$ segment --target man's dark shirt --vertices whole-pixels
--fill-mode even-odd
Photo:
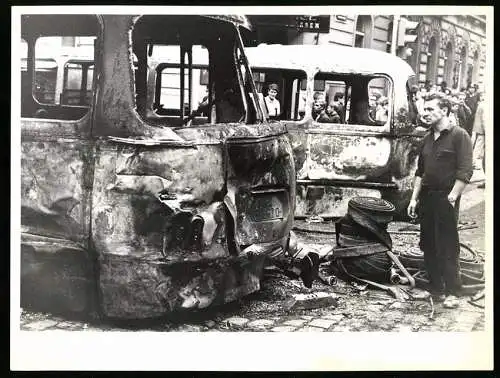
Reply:
[[[469,108],[471,110],[472,116],[474,116],[477,109],[477,105],[479,100],[479,95],[476,93],[472,95],[467,95],[466,100],[465,98],[465,103]]]
[[[472,153],[472,143],[470,138],[465,129],[455,126],[442,131],[438,139],[434,140],[433,129],[430,129],[428,133],[424,138],[418,161],[418,167],[415,175],[422,178],[422,189],[451,191],[456,179],[468,183],[473,174]]]
[[[468,133],[470,137],[471,133],[472,135],[472,130],[474,117],[472,117],[471,111],[469,107],[465,104],[460,104],[458,108],[457,116],[460,127],[464,128]]]

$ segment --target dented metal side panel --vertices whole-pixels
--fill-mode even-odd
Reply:
[[[244,246],[255,244],[275,242],[284,250],[292,224],[294,211],[295,173],[291,148],[286,135],[276,138],[268,138],[264,140],[233,139],[226,141],[228,157],[227,193],[225,202],[234,215],[236,233],[235,237],[237,245]]]
[[[100,143],[98,149],[95,172],[93,210],[93,241],[99,254],[101,303],[103,313],[108,316],[138,318],[160,315],[171,311],[194,308],[201,308],[225,299],[224,278],[226,273],[219,261],[229,257],[226,239],[226,214],[222,202],[224,182],[223,155],[222,145],[207,145],[190,148],[155,147],[134,145],[109,141]],[[240,288],[240,290],[256,291],[255,276],[252,287]],[[212,266],[212,270],[204,271],[204,265]]]
[[[293,147],[298,183],[296,216],[319,215],[329,217],[339,217],[346,213],[348,200],[355,196],[374,196],[391,201],[396,207],[397,217],[405,218],[405,210],[410,197],[417,163],[418,151],[422,138],[422,131],[419,130],[407,135],[401,135],[397,137],[379,135],[338,135],[302,132],[291,133],[290,137]],[[300,184],[307,181],[308,185]],[[324,182],[331,182],[330,186]]]
[[[406,77],[393,77],[393,110],[389,123],[385,126],[343,125],[325,125],[314,123],[310,116],[310,109],[312,104],[313,80],[316,70],[308,70],[306,113],[304,120],[297,122],[285,121],[290,131],[289,137],[292,145],[297,177],[297,205],[295,215],[301,217],[316,215],[327,217],[342,217],[346,212],[349,199],[355,196],[372,196],[387,199],[396,205],[396,218],[405,218],[407,204],[409,200],[418,156],[418,148],[424,131],[416,129],[409,119],[406,89]]]
[[[262,250],[284,249],[292,223],[294,183],[295,174],[289,144],[283,127],[271,128],[267,125],[249,125],[228,124],[196,129],[192,128],[179,131],[188,146],[148,145],[153,139],[114,138],[98,141],[94,179],[92,240],[99,255],[99,283],[102,311],[108,317],[141,318],[160,315],[168,312],[198,308],[229,301],[258,290],[265,256],[254,256],[253,261],[243,255],[241,249],[250,244],[268,244]],[[240,223],[247,213],[242,194],[260,190],[265,193],[269,188],[283,190],[288,214],[271,224]],[[235,193],[235,212],[231,214],[228,193]],[[254,171],[247,169],[246,164],[254,165]],[[250,231],[252,239],[244,239]],[[234,220],[238,220],[235,233]],[[256,239],[253,230],[259,232]]]
[[[285,134],[280,137],[267,137],[274,149],[266,150],[265,142],[249,143],[237,143],[238,149],[232,150],[230,141],[223,139],[218,143],[195,144],[191,147],[145,146],[118,141],[100,141],[97,150],[94,181],[92,239],[99,256],[99,283],[102,311],[108,317],[143,318],[185,309],[202,308],[213,304],[227,302],[258,290],[265,255],[261,255],[249,260],[238,247],[267,241],[269,251],[279,246],[283,252],[292,225],[294,182],[294,173],[290,147]],[[240,224],[247,212],[242,194],[261,189],[265,192],[270,188],[284,190],[287,215],[272,224]],[[236,212],[230,213],[228,195],[235,192]],[[253,160],[257,171],[239,171],[241,164],[251,164]],[[244,138],[235,138],[240,132],[234,127],[232,140],[249,142]],[[259,135],[258,126],[251,132],[242,128],[243,135],[252,134]],[[216,137],[205,130],[208,140]],[[233,220],[238,220],[235,234]],[[247,154],[240,154],[242,145]],[[251,239],[245,238],[250,229]],[[256,239],[253,230],[259,232]]]
[[[222,200],[222,192],[224,184],[223,159],[222,147],[216,145],[191,148],[147,147],[111,142],[103,142],[99,144],[95,172],[93,208],[93,241],[100,254],[113,254],[146,257],[158,260],[164,253],[168,260],[182,260],[184,256],[176,254],[170,246],[165,244],[164,236],[176,216],[185,215],[190,212],[192,216],[207,208],[208,205]],[[210,242],[210,249],[202,248],[191,257],[214,257],[226,254],[221,248],[212,247]]]
[[[90,222],[91,194],[93,177],[94,145],[88,137],[90,130],[90,116],[77,121],[69,121],[26,119],[21,119],[21,301],[23,306],[47,309],[53,304],[54,311],[85,311],[94,290],[91,249],[88,242]]]
[[[391,141],[387,136],[353,135],[343,135],[328,133],[314,132],[316,133],[308,133],[306,142],[309,147],[304,164],[301,168],[305,169],[307,176],[311,179],[332,179],[369,180],[371,177],[376,179],[382,176],[387,172],[390,160],[391,146]]]

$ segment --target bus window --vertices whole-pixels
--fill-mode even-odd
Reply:
[[[31,96],[31,83],[29,79],[27,64],[28,58],[28,45],[25,39],[21,39],[21,46],[20,44],[21,50],[21,90],[21,104],[25,103],[30,99],[25,96]],[[24,114],[21,115],[24,116]]]
[[[316,74],[315,80],[325,80],[325,91],[315,91],[315,96],[318,100],[313,101],[312,115],[314,120],[321,123],[334,123],[377,126],[384,126],[388,121],[391,114],[391,82],[385,77],[380,76],[376,77],[372,76],[356,75],[339,75],[323,73]]]
[[[239,122],[244,120],[249,123],[254,117],[256,109],[251,109],[254,105],[251,99],[242,88],[244,84],[242,68],[246,62],[235,64],[238,43],[237,35],[228,38],[234,31],[224,23],[204,29],[208,22],[213,22],[200,17],[182,16],[177,17],[154,15],[143,15],[135,24],[132,35],[132,53],[137,57],[137,68],[135,76],[136,104],[138,114],[147,121],[156,124],[177,127],[188,127],[192,125]],[[204,30],[203,33],[193,33],[193,30]]]
[[[92,96],[92,88],[94,65],[93,61],[70,61],[64,65],[64,80],[60,103],[64,105],[70,105],[89,106]]]
[[[40,104],[56,104],[56,97],[57,75],[58,68],[56,60],[52,58],[40,58],[35,61],[35,74],[33,92],[34,97]]]
[[[88,81],[88,67],[93,66],[95,37],[43,36],[37,39],[35,46],[35,71],[34,98],[41,104],[81,105],[88,106],[88,98],[91,94],[86,92],[92,88],[92,81]]]
[[[28,50],[34,52],[22,60],[23,79],[21,112],[23,117],[46,118],[68,120],[76,120],[81,118],[86,114],[91,103],[93,82],[94,46],[99,27],[96,16],[87,15],[70,15],[65,23],[51,22],[43,22],[43,27],[36,28],[34,23],[26,27]],[[33,66],[33,72],[27,69]]]
[[[252,68],[253,76],[263,109],[267,112],[264,99],[268,94],[270,84],[276,84],[278,88],[278,92],[275,99],[279,101],[280,107],[280,113],[278,117],[274,116],[274,118],[285,120],[297,121],[303,118],[305,113],[306,85],[306,75],[304,71],[295,70]]]
[[[387,121],[389,116],[391,102],[390,97],[390,81],[384,77],[378,77],[370,80],[368,84],[369,108],[368,114],[370,122],[380,125],[384,125]]]
[[[314,80],[314,89],[312,109],[311,113],[313,120],[323,123],[345,123],[349,113],[348,111],[350,104],[346,82],[338,80]]]
[[[200,45],[193,45],[181,51],[181,45],[159,45],[155,44],[150,47],[151,54],[148,58],[148,76],[148,87],[150,93],[154,84],[154,101],[152,105],[155,115],[180,117],[181,113],[188,121],[193,121],[197,124],[208,123],[208,89],[209,81],[208,50]],[[182,58],[184,67],[180,64]]]

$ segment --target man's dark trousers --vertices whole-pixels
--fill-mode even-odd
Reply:
[[[457,226],[458,218],[456,209],[448,200],[449,191],[435,190],[429,190],[423,188],[420,194],[420,203],[419,208],[421,234],[420,239],[420,247],[424,254],[424,259],[426,268],[430,283],[430,290],[435,293],[458,294],[461,286],[459,261],[460,247]],[[454,206],[459,207],[458,199]]]

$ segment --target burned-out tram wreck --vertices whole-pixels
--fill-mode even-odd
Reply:
[[[231,301],[257,290],[266,257],[283,256],[289,244],[295,204],[295,172],[291,147],[283,124],[269,125],[263,117],[241,41],[240,28],[248,27],[246,18],[235,16],[23,15],[22,20],[22,38],[27,47],[26,70],[22,72],[22,163],[21,306],[51,311],[91,312],[112,318],[147,318],[185,309],[195,309]],[[90,42],[92,76],[81,70],[75,77],[67,66],[63,85],[56,80],[55,89],[48,85],[50,72],[36,57],[44,49],[59,47],[69,37]],[[151,60],[152,52],[163,48],[176,55],[180,66],[180,85],[172,89],[181,98],[158,111],[148,81],[154,80]],[[189,111],[194,108],[192,54],[201,51],[208,56],[208,111],[188,120]],[[81,102],[65,101],[71,94]],[[56,38],[56,47],[49,45]]]

